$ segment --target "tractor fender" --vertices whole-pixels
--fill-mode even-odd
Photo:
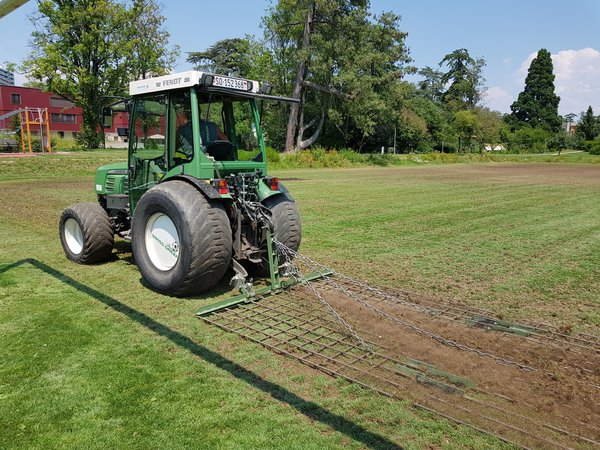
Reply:
[[[280,182],[279,184],[279,188],[280,192],[284,194],[290,201],[295,202],[295,201],[288,189]]]
[[[203,180],[198,179],[188,175],[183,174],[179,175],[176,175],[162,181],[163,182],[167,182],[173,180],[180,180],[188,183],[195,187],[203,196],[209,200],[221,200],[222,198],[218,191],[210,184]]]
[[[289,201],[294,201],[293,197],[285,186],[279,181],[279,190],[275,191],[270,190],[264,183],[259,183],[259,198],[261,202],[262,202],[268,198],[278,196],[278,195],[286,197]]]

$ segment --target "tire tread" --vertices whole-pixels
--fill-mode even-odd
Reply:
[[[61,241],[68,258],[75,262],[82,264],[89,264],[98,263],[106,260],[111,256],[114,243],[114,234],[111,222],[106,212],[98,203],[79,203],[66,208],[62,213],[59,224]],[[73,218],[79,222],[83,233],[84,243],[81,253],[73,258],[69,254],[66,249],[66,244],[64,243],[63,230],[64,224],[68,218]]]

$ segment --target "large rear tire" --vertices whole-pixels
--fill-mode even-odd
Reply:
[[[111,255],[114,244],[114,235],[111,222],[105,210],[98,203],[78,203],[67,208],[63,211],[59,223],[59,228],[61,243],[68,259],[77,263],[84,264],[98,263],[107,260]]]
[[[231,227],[226,212],[221,204],[209,201],[192,186],[185,182],[173,180],[160,184],[147,191],[136,206],[132,224],[132,246],[134,258],[144,279],[155,290],[166,295],[184,296],[197,295],[214,287],[222,278],[230,264],[232,245]]]
[[[295,202],[291,200],[285,195],[281,194],[266,198],[262,203],[271,210],[274,229],[274,237],[281,243],[295,251],[299,250],[302,234],[302,230],[299,210]]]
[[[278,242],[295,251],[299,249],[301,241],[302,231],[299,209],[294,201],[284,194],[279,194],[263,200],[263,204],[271,210],[274,229],[274,237]],[[257,276],[268,276],[270,273],[266,252],[266,243],[264,243],[262,263],[248,265],[250,271]],[[280,265],[285,262],[285,255],[280,251],[278,251],[279,263]]]

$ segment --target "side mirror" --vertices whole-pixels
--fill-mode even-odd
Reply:
[[[113,126],[114,111],[111,107],[107,107],[102,109],[102,124],[103,128],[112,128]]]

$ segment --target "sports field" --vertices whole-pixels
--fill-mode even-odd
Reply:
[[[411,406],[411,401],[386,398],[348,382],[334,378],[196,319],[193,312],[200,306],[233,293],[225,283],[213,295],[188,300],[157,295],[144,286],[132,260],[129,243],[117,241],[114,261],[96,266],[79,266],[65,260],[58,237],[57,222],[63,208],[78,201],[94,201],[93,173],[96,166],[120,159],[117,152],[91,153],[0,160],[0,228],[4,237],[0,252],[0,443],[2,448],[392,448],[485,448],[505,446],[502,442]],[[300,205],[303,222],[303,241],[300,252],[343,273],[385,288],[407,290],[428,299],[486,309],[505,319],[542,322],[557,326],[565,334],[580,332],[600,335],[600,164],[500,163],[276,171]]]

